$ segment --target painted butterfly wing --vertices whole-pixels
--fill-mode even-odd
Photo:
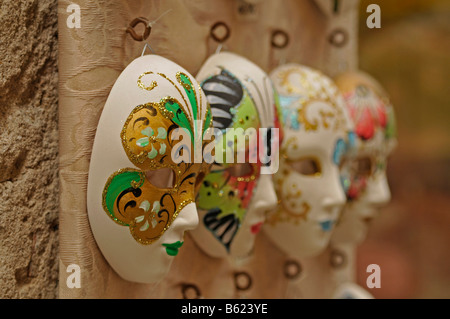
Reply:
[[[210,104],[213,118],[213,126],[220,129],[224,129],[230,127],[233,121],[233,116],[232,109],[241,103],[244,94],[242,86],[237,80],[224,70],[220,74],[213,76],[202,83],[202,88]]]

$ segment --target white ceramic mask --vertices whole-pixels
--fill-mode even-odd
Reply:
[[[344,97],[351,118],[355,126],[355,147],[347,155],[342,167],[342,177],[348,201],[332,239],[333,243],[361,243],[366,237],[369,224],[376,215],[380,208],[387,204],[391,197],[386,175],[386,165],[388,157],[397,144],[394,112],[385,92],[375,80],[367,74],[361,72],[357,73],[347,73],[335,79]]]
[[[269,217],[264,230],[273,242],[288,255],[299,257],[313,256],[325,249],[329,242],[332,231],[345,201],[345,196],[340,182],[339,165],[347,144],[346,140],[352,129],[342,98],[337,88],[330,79],[319,72],[298,64],[289,64],[278,67],[271,74],[272,80],[278,92],[282,115],[280,116],[283,130],[283,139],[280,152],[280,164],[278,172],[275,176],[275,187],[280,203],[275,211]]]
[[[197,204],[199,211],[200,226],[190,233],[199,247],[207,254],[213,257],[240,257],[247,256],[251,251],[254,245],[255,237],[265,219],[265,211],[273,209],[277,201],[272,181],[271,175],[262,174],[263,170],[268,168],[261,164],[258,159],[257,163],[234,164],[228,162],[220,164],[214,164],[210,174],[206,176],[199,193]],[[225,148],[234,147],[234,136],[225,132],[229,128],[248,130],[255,129],[255,134],[249,136],[249,141],[256,141],[260,143],[265,137],[260,134],[258,128],[270,128],[274,126],[275,112],[273,86],[268,76],[257,66],[243,57],[230,53],[224,52],[210,57],[202,67],[197,77],[210,103],[213,116],[213,127],[221,130],[224,134],[220,139],[216,139],[216,145],[226,145]],[[238,142],[236,151],[247,154],[248,148]]]
[[[205,97],[194,77],[178,65],[160,56],[148,55],[137,58],[125,68],[116,81],[108,97],[99,122],[94,143],[89,172],[87,206],[91,228],[97,243],[105,258],[116,272],[126,280],[145,283],[159,282],[168,271],[172,261],[182,244],[185,231],[192,229],[199,223],[194,198],[202,179],[210,166],[205,163],[175,163],[180,141],[174,140],[174,133],[179,127],[189,133],[204,131],[211,123],[211,113]],[[203,123],[204,128],[194,127],[196,119]]]

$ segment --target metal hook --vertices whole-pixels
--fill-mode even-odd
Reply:
[[[227,25],[226,23],[219,21],[220,22],[216,22],[211,28],[210,31],[210,35],[213,40],[219,43],[219,44],[216,50],[216,54],[220,52],[223,46],[223,43],[230,37],[231,33],[230,29]],[[219,27],[224,27],[225,29],[225,33],[222,37],[218,37],[215,33],[218,28],[221,28]]]
[[[338,29],[333,30],[329,36],[328,39],[329,43],[338,48],[340,48],[346,45],[348,41],[348,34],[345,29],[340,28],[336,28]]]
[[[271,40],[271,46],[276,49],[282,49],[286,48],[289,44],[290,40],[288,33],[284,31],[279,29],[276,29],[272,31]],[[282,52],[281,56],[278,62],[279,65],[285,64],[286,60],[286,51]]]
[[[151,32],[151,25],[147,18],[143,17],[138,17],[131,21],[129,25],[126,30],[126,32],[130,34],[133,39],[137,41],[142,41],[146,40],[149,36]],[[135,27],[140,23],[144,24],[145,28],[143,34],[139,35],[135,31],[134,27]]]
[[[293,260],[289,260],[285,262],[284,269],[284,274],[286,278],[291,280],[296,279],[299,277],[302,271],[302,267],[301,266],[297,261]]]
[[[290,41],[289,36],[285,31],[278,29],[272,31],[271,42],[272,47],[279,49],[283,49],[287,47]],[[275,40],[281,36],[282,37],[284,41],[280,43]]]
[[[200,299],[201,297],[201,293],[199,289],[196,285],[192,284],[187,284],[181,284],[181,289],[183,297],[183,299]],[[195,297],[193,298],[188,298],[187,291],[189,290],[193,290],[195,294]]]
[[[252,279],[250,275],[246,272],[242,271],[243,272],[236,272],[234,273],[235,287],[236,289],[241,291],[245,291],[251,288],[252,284]],[[246,284],[241,284],[239,278],[245,278],[244,280]]]
[[[155,20],[151,21],[144,17],[138,17],[131,21],[127,29],[126,28],[126,32],[130,34],[133,39],[137,41],[142,41],[146,40],[149,36],[153,25],[164,16],[169,13],[173,9],[170,9],[166,11]],[[138,35],[135,30],[134,27],[139,24],[140,23],[144,24],[145,28],[143,33],[142,35]],[[155,52],[148,42],[146,42],[142,51],[141,56],[143,56],[147,48],[154,54],[155,54]]]

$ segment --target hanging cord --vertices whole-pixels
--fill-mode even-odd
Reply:
[[[168,9],[155,20],[151,21],[148,23],[148,27],[150,27],[150,28],[158,21],[167,14],[172,11],[172,9]]]

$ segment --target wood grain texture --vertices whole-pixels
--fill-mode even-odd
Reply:
[[[357,64],[356,52],[357,42],[357,0],[345,0],[354,4],[338,16],[329,16],[314,0],[262,0],[257,6],[256,18],[240,15],[235,0],[173,0],[131,1],[119,0],[75,1],[81,8],[81,29],[69,29],[66,24],[68,14],[65,9],[73,1],[59,0],[59,74],[60,188],[60,281],[59,292],[61,298],[181,298],[180,284],[194,282],[205,298],[233,298],[238,297],[261,298],[285,298],[288,283],[283,275],[282,268],[287,257],[280,252],[262,235],[257,240],[254,257],[243,265],[235,261],[217,260],[205,256],[187,236],[185,245],[177,257],[167,278],[158,285],[143,285],[124,281],[111,269],[97,247],[89,226],[86,208],[86,193],[90,156],[98,120],[111,87],[122,70],[135,58],[141,54],[143,42],[134,41],[125,31],[130,21],[141,16],[153,20],[171,8],[169,13],[155,23],[148,41],[157,54],[172,60],[187,69],[191,74],[196,74],[207,57],[215,51],[217,44],[209,38],[210,26],[218,21],[224,21],[231,29],[231,37],[226,43],[226,49],[247,57],[268,72],[282,61],[302,63],[316,68],[330,75],[336,74],[344,65],[346,69],[354,69]],[[236,292],[232,274],[237,270],[245,270],[254,278],[252,288],[246,292]],[[349,32],[349,42],[342,48],[333,47],[328,40],[328,34],[337,26],[344,27]],[[81,267],[81,289],[70,289],[65,285],[68,274],[65,268],[73,262]],[[290,35],[290,45],[284,50],[273,49],[270,45],[272,30],[281,29]],[[306,285],[302,290],[309,291]]]

